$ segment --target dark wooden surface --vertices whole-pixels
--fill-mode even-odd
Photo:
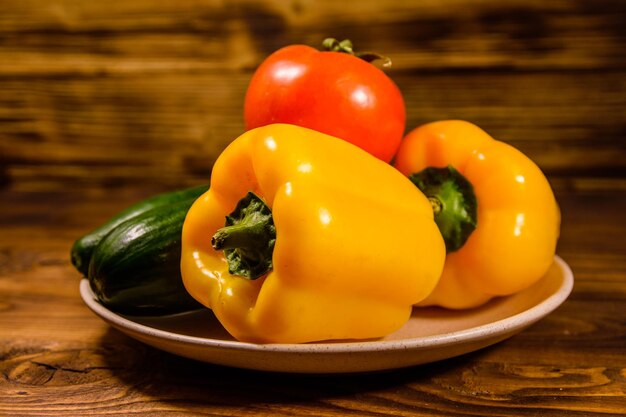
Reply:
[[[0,416],[164,415],[451,416],[595,416],[626,415],[626,47],[626,1],[576,1],[367,1],[353,7],[337,1],[118,1],[0,0]],[[564,216],[558,251],[574,270],[576,282],[572,295],[558,310],[527,330],[496,346],[446,361],[386,373],[352,376],[303,376],[244,371],[194,362],[147,347],[106,326],[83,305],[78,293],[79,276],[69,264],[68,250],[73,240],[130,203],[157,192],[207,181],[213,161],[226,144],[242,132],[242,99],[252,71],[273,50],[290,43],[318,44],[326,36],[349,37],[364,50],[377,50],[390,56],[395,64],[388,73],[402,89],[408,107],[408,128],[433,120],[458,117],[475,122],[500,139],[519,147],[539,164],[552,182]]]

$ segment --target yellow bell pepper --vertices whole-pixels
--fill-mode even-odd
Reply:
[[[377,338],[397,330],[409,319],[413,305],[426,297],[437,284],[445,258],[445,246],[436,226],[430,204],[423,194],[397,170],[345,141],[300,127],[278,124],[251,130],[234,140],[217,159],[212,172],[210,189],[195,202],[188,213],[183,226],[181,271],[185,287],[194,298],[212,310],[228,332],[240,341],[264,343],[296,343],[335,339]]]
[[[446,242],[447,255],[441,279],[433,293],[419,305],[436,305],[459,309],[478,306],[495,296],[509,295],[528,287],[542,277],[553,262],[560,226],[560,211],[548,181],[535,163],[515,148],[492,138],[478,127],[468,122],[451,120],[431,123],[417,128],[406,136],[396,157],[395,166],[418,186],[431,201],[435,214],[435,219]]]

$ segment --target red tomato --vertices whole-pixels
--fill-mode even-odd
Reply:
[[[385,73],[370,63],[347,53],[319,51],[311,47],[302,45],[291,45],[283,48],[270,55],[259,67],[253,76],[245,97],[245,122],[247,130],[274,123],[287,123],[309,128],[343,139],[360,147],[383,161],[389,162],[397,150],[403,136],[406,118],[404,100],[398,87]]]

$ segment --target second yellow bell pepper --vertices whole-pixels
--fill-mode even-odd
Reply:
[[[560,212],[549,183],[539,168],[527,157],[512,146],[492,138],[480,128],[468,122],[452,120],[426,124],[409,133],[404,140],[396,157],[395,166],[413,181],[430,199],[434,209],[436,221],[444,237],[448,254],[441,279],[434,291],[421,305],[437,305],[458,309],[478,306],[495,296],[509,295],[528,287],[546,273],[553,261],[560,228]]]
[[[443,267],[445,246],[434,221],[431,207],[425,196],[398,171],[347,142],[304,128],[288,125],[270,125],[249,131],[231,143],[216,161],[212,173],[210,190],[198,199],[189,211],[183,227],[181,270],[185,287],[194,298],[212,310],[228,332],[241,341],[267,343],[296,343],[335,339],[378,338],[399,329],[410,317],[412,305],[424,299],[436,285]]]

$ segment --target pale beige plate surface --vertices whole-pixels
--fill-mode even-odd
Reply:
[[[493,300],[481,307],[467,311],[452,311],[436,308],[416,308],[409,322],[400,330],[380,340],[353,342],[298,344],[272,344],[262,345],[238,342],[228,335],[209,310],[155,318],[122,316],[112,312],[97,302],[86,279],[81,280],[80,293],[87,306],[104,321],[131,337],[162,350],[185,357],[211,363],[250,369],[286,372],[319,373],[342,373],[386,370],[427,363],[471,352],[506,339],[541,319],[565,301],[573,288],[573,275],[568,265],[557,256],[549,272],[533,286],[515,295]]]

